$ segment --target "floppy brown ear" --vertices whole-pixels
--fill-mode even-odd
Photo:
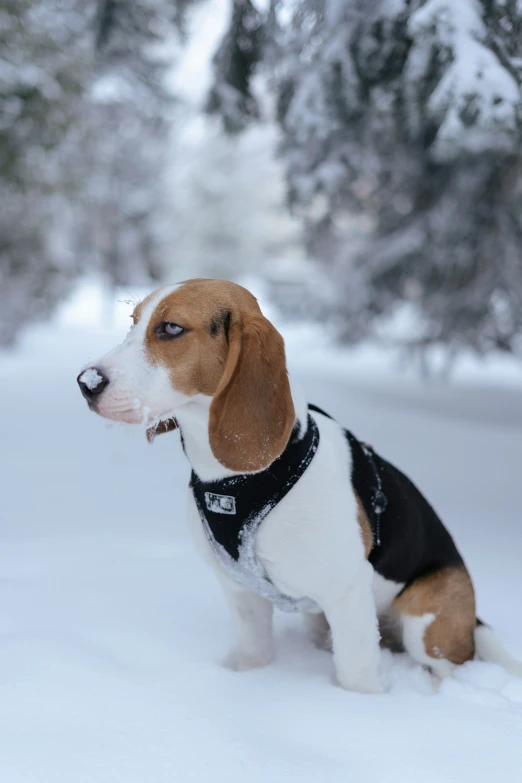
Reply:
[[[169,432],[178,428],[177,422],[175,418],[172,418],[165,421],[160,421],[158,424],[151,427],[146,430],[146,436],[149,443],[153,443],[156,436],[162,434]]]
[[[264,469],[284,451],[295,423],[295,414],[287,372],[283,339],[269,321],[261,315],[232,321],[229,333],[229,351],[224,371],[210,407],[209,424],[209,438],[212,451],[217,460],[230,470],[245,472]]]

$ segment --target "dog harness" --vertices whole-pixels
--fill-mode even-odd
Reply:
[[[308,598],[296,599],[283,595],[270,580],[256,554],[255,539],[259,527],[268,514],[288,493],[304,473],[315,455],[319,442],[319,430],[313,418],[308,414],[306,431],[302,432],[298,422],[295,426],[284,452],[266,469],[256,473],[236,475],[212,482],[203,482],[193,470],[190,483],[202,522],[209,541],[219,561],[234,579],[248,589],[270,600],[285,611],[313,611],[316,605]]]
[[[310,598],[295,598],[282,594],[269,578],[256,553],[255,541],[259,527],[268,514],[292,489],[310,465],[319,445],[319,430],[313,417],[308,413],[306,429],[303,433],[298,421],[295,426],[285,451],[267,469],[255,473],[235,475],[217,481],[205,482],[192,470],[190,484],[205,532],[215,554],[228,573],[238,582],[248,589],[270,600],[283,611],[321,611]],[[361,443],[348,431],[344,430],[352,455],[352,483],[365,508],[373,530],[375,546],[380,544],[380,516],[386,508],[386,499],[382,491],[382,483],[374,460],[371,448]],[[309,405],[309,409],[330,418],[325,412],[313,405]]]

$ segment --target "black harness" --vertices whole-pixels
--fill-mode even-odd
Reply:
[[[313,458],[319,444],[319,431],[313,418],[309,414],[306,432],[301,437],[300,430],[296,427],[283,454],[266,469],[255,473],[237,475],[212,482],[204,482],[192,470],[191,485],[198,509],[205,520],[214,538],[228,553],[234,560],[238,560],[240,548],[245,531],[254,523],[259,524],[292,488],[303,474]]]
[[[318,609],[309,598],[295,599],[281,594],[268,577],[256,554],[255,539],[259,526],[269,513],[292,489],[311,463],[319,444],[319,430],[313,417],[308,413],[306,431],[302,432],[299,422],[295,426],[285,451],[265,470],[256,473],[242,474],[206,483],[193,470],[190,483],[200,517],[213,550],[225,568],[237,582],[269,599],[286,611],[311,611]],[[386,499],[382,490],[382,483],[371,448],[361,443],[349,431],[344,430],[352,455],[352,483],[364,506],[373,530],[375,546],[380,545],[380,518],[386,507]],[[332,418],[318,407],[309,404],[310,411]]]

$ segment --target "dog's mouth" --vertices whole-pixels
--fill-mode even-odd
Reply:
[[[90,401],[88,404],[90,409],[102,417],[109,420],[129,424],[141,424],[146,425],[151,419],[149,409],[143,406],[140,400],[136,399],[130,400],[122,400],[112,403],[102,399],[98,401]]]
[[[141,426],[148,431],[152,431],[156,434],[169,431],[177,427],[177,423],[171,411],[159,416],[153,414],[150,408],[144,405],[138,398],[131,400],[123,401],[121,400],[116,403],[108,403],[104,400],[89,402],[89,408],[102,417],[109,420],[122,423]]]

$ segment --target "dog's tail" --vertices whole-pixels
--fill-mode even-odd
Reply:
[[[481,660],[498,664],[504,668],[508,673],[522,678],[522,662],[514,658],[502,645],[495,634],[492,628],[485,624],[477,618],[474,635],[476,654]]]

